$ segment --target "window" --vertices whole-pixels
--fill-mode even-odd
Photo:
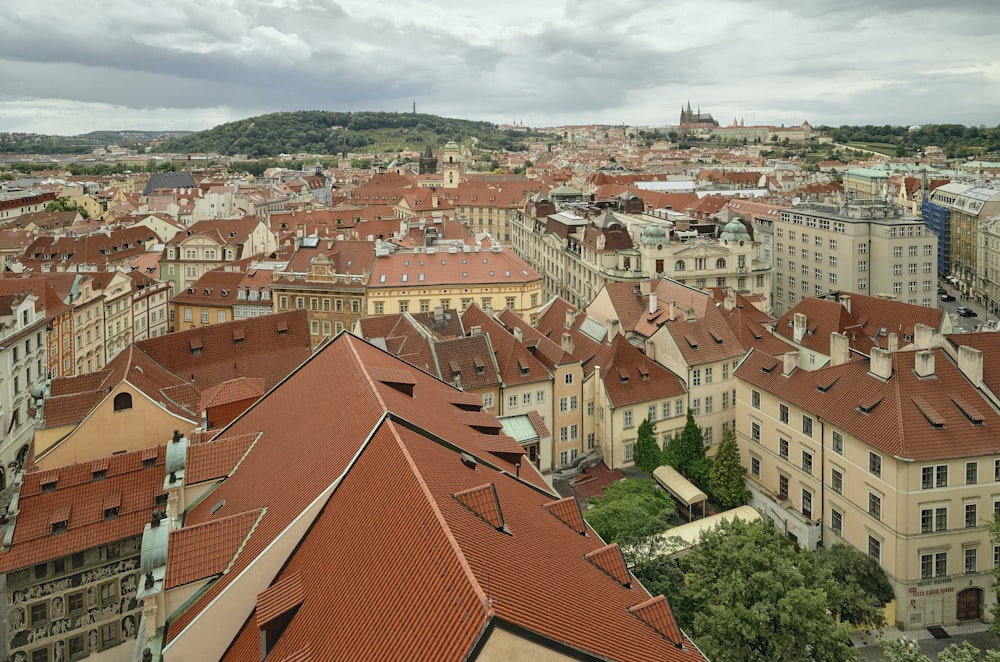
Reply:
[[[701,398],[694,398],[692,401],[692,412],[694,416],[699,416],[701,413]]]
[[[633,461],[633,455],[634,443],[626,443],[624,446],[624,457],[625,461]]]
[[[779,497],[782,499],[788,499],[789,480],[786,475],[779,475]]]
[[[709,414],[713,412],[714,405],[713,402],[713,396],[705,396],[705,414]]]
[[[751,403],[752,407],[756,409],[760,409],[760,392],[756,391],[757,390],[752,390],[751,395]]]
[[[948,552],[939,552],[932,554],[920,554],[920,575],[921,579],[930,579],[934,577],[946,577],[948,574]]]
[[[692,374],[692,386],[701,386],[701,369],[693,369]]]
[[[662,405],[662,419],[666,419],[670,418],[671,412],[671,406],[670,402],[663,402]]]
[[[100,645],[102,650],[115,646],[118,642],[118,621],[113,621],[115,622],[100,626],[100,632],[101,638]]]
[[[206,309],[202,309],[200,317],[202,325],[203,324],[208,324],[209,322],[209,311]]]
[[[975,485],[978,481],[978,462],[966,462],[966,485]]]
[[[994,462],[994,482],[1000,482],[1000,459],[996,459]]]
[[[868,552],[869,556],[880,562],[881,558],[881,541],[870,535],[868,537]]]
[[[882,473],[882,457],[873,452],[869,452],[869,469],[870,473],[877,477],[881,477]]]
[[[114,397],[113,404],[113,411],[116,412],[130,410],[132,409],[132,397],[130,393],[126,392],[121,392]]]
[[[656,421],[658,408],[656,404],[648,406],[648,413],[647,417],[651,423]]]
[[[69,638],[68,643],[69,660],[74,661],[85,657],[87,654],[85,643],[85,635],[82,634]]]
[[[843,434],[837,431],[832,431],[832,450],[839,455],[843,455]]]
[[[69,615],[73,616],[82,613],[85,609],[84,594],[81,590],[80,592],[72,593],[67,596],[67,606]]]
[[[723,392],[722,397],[722,408],[726,410],[729,406],[729,390]]]
[[[595,406],[593,401],[588,401],[587,406],[587,415],[589,416],[593,416],[594,414],[594,408]]]
[[[977,570],[977,549],[973,548],[964,549],[964,570],[966,574],[975,573]]]
[[[184,308],[184,321],[189,323],[193,321],[193,312],[191,308]]]
[[[759,422],[751,422],[751,440],[757,443],[760,443],[760,434],[761,430]]]
[[[813,467],[813,457],[812,453],[804,450],[802,452],[802,468],[805,473],[812,475]]]
[[[48,619],[48,602],[43,601],[30,606],[30,621],[32,628],[46,623]]]
[[[935,469],[935,483],[936,487],[947,487],[948,483],[948,465],[938,465]]]
[[[843,535],[843,513],[836,509],[831,509],[831,528],[833,532],[839,535]]]
[[[760,459],[756,457],[751,457],[751,474],[756,478],[760,479],[760,468],[761,466]]]
[[[587,451],[595,449],[595,433],[588,433],[587,438]]]
[[[524,393],[522,396],[522,405],[527,406],[531,405],[531,393]]]
[[[713,381],[713,367],[706,367],[704,372],[705,380],[705,384],[711,384]]]
[[[380,302],[376,302],[374,305],[374,315],[382,315],[384,312],[384,303]]]
[[[787,424],[789,420],[789,409],[787,405],[783,404],[779,404],[779,420],[783,423]]]
[[[965,528],[974,528],[978,525],[977,518],[977,505],[973,503],[971,504],[965,504]]]
[[[630,428],[634,426],[633,419],[633,414],[632,410],[625,410],[623,413],[623,426],[626,428]]]
[[[785,439],[779,439],[779,456],[783,459],[788,460],[789,456],[789,441]]]
[[[544,403],[545,399],[545,391],[536,391],[535,398],[536,404]]]
[[[117,602],[118,598],[117,587],[117,582],[108,582],[100,586],[100,597],[101,605],[105,606],[112,603]]]
[[[674,403],[674,416],[677,417],[683,416],[685,414],[684,403],[684,399],[676,399]],[[1000,480],[1000,478],[997,479]]]
[[[831,487],[834,491],[838,493],[842,493],[843,489],[843,475],[842,471],[837,468],[832,468],[831,473]]]
[[[494,397],[493,393],[487,393],[483,395],[484,409],[491,409],[494,405]]]
[[[921,533],[926,533],[947,530],[947,507],[929,507],[921,509]]]
[[[516,395],[511,395],[509,396],[508,397],[508,407],[511,408],[517,408],[518,399]]]
[[[870,515],[877,519],[881,520],[881,506],[882,504],[880,496],[873,493],[869,492],[868,499],[868,511]]]
[[[801,510],[802,514],[807,518],[811,519],[812,513],[812,494],[809,490],[803,489],[802,491]]]
[[[813,421],[811,417],[804,415],[802,417],[802,432],[807,436],[811,437],[813,428]]]

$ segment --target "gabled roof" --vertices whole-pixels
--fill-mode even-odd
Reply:
[[[615,408],[680,396],[686,393],[685,387],[678,377],[659,364],[645,356],[643,352],[628,342],[622,335],[617,334],[612,341],[611,351],[605,359],[606,363],[601,365],[602,370],[601,374],[609,400]]]
[[[7,572],[141,534],[157,505],[157,497],[163,493],[165,451],[163,446],[154,449],[148,449],[46,471],[25,472],[18,501],[18,510],[8,513],[8,527],[14,528],[10,549],[0,553],[0,572]]]
[[[792,343],[824,355],[830,355],[830,336],[833,331],[847,336],[850,348],[866,355],[875,345],[857,318],[839,302],[814,297],[810,297],[803,300],[777,320],[774,331],[776,335]],[[801,338],[795,339],[794,319],[796,312],[806,316],[806,326]]]
[[[509,386],[546,381],[552,379],[549,371],[532,353],[523,342],[518,342],[515,336],[474,303],[462,315],[463,326],[469,330],[478,327],[481,333],[488,336],[496,357],[496,362],[503,384]]]

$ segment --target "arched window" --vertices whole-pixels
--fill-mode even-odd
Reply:
[[[116,395],[114,399],[114,412],[129,410],[132,408],[132,397],[130,393],[123,392]]]
[[[684,271],[685,269],[685,263],[683,260],[679,260],[675,262],[675,271]]]
[[[716,268],[719,269],[725,269],[726,267],[726,260],[723,258],[718,258],[716,262]]]

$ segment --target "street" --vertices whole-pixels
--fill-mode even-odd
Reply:
[[[938,283],[939,287],[943,287],[949,294],[955,297],[955,301],[941,301],[940,294],[936,295],[939,308],[952,316],[957,330],[972,332],[976,331],[979,326],[985,324],[989,318],[984,307],[977,302],[969,301],[963,301],[957,288],[947,280],[939,279]],[[957,315],[957,310],[961,305],[977,312],[977,317],[962,317]],[[996,315],[991,318],[996,320]]]

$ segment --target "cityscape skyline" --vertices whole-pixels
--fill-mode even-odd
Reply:
[[[537,126],[601,123],[656,126],[674,123],[688,101],[727,125],[740,118],[747,124],[894,124],[952,123],[996,126],[1000,95],[1000,61],[991,28],[1000,20],[1000,4],[968,1],[941,6],[928,2],[813,2],[801,7],[768,0],[662,4],[637,1],[611,7],[596,2],[531,4],[518,0],[488,7],[412,0],[394,5],[394,12],[355,0],[257,0],[253,2],[175,3],[139,9],[126,2],[56,2],[8,7],[0,27],[0,131],[72,135],[97,130],[204,130],[223,123],[276,111],[325,110],[416,111],[450,117]]]

